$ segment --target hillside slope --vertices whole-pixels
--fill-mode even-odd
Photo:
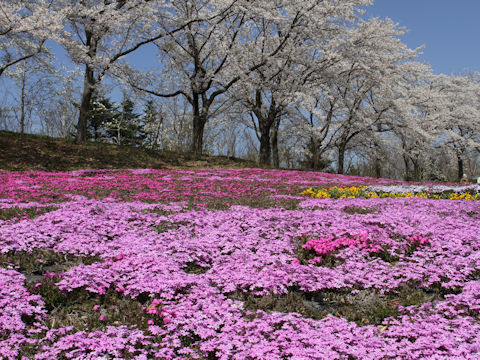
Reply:
[[[107,169],[140,168],[166,169],[173,168],[244,168],[259,167],[256,163],[244,160],[219,156],[196,156],[189,154],[142,149],[133,147],[91,142],[86,145],[76,145],[70,140],[28,134],[22,135],[12,132],[0,131],[0,170],[17,171],[29,170],[64,171],[79,169]]]

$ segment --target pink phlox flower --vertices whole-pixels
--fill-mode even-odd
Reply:
[[[430,241],[429,239],[418,234],[416,234],[414,235],[406,238],[409,243],[412,244],[417,244],[421,246],[430,245]]]
[[[323,259],[322,257],[316,257],[307,261],[311,264],[314,264],[321,263]]]
[[[106,289],[102,287],[98,287],[97,290],[97,291],[100,295],[104,295],[106,293]]]
[[[158,309],[155,307],[148,307],[146,312],[148,313],[146,314],[158,314]]]
[[[316,254],[325,256],[341,248],[348,247],[356,247],[360,249],[364,250],[368,252],[378,252],[382,249],[380,245],[368,239],[368,233],[363,233],[355,235],[352,237],[343,236],[336,239],[332,236],[326,238],[312,239],[309,240],[301,247],[308,250],[313,250]]]
[[[161,300],[159,299],[153,299],[152,304],[154,306],[160,305],[161,304]]]

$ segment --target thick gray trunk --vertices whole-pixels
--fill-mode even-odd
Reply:
[[[380,159],[377,156],[375,159],[375,177],[377,178],[381,178],[382,176],[382,171]]]
[[[193,111],[193,122],[192,135],[191,152],[197,155],[201,155],[203,152],[203,142],[204,130],[207,119],[208,108],[205,108],[205,104],[201,110],[200,107],[200,94],[194,92],[192,105]]]
[[[418,181],[421,180],[422,175],[421,172],[421,166],[419,160],[417,160],[419,159],[411,161],[413,162],[413,166],[414,180]]]
[[[338,150],[338,168],[337,173],[340,174],[344,174],[344,167],[345,153],[346,149],[345,146],[341,145]]]
[[[457,156],[458,174],[457,174],[459,183],[462,180],[464,172],[464,163],[462,158],[460,157],[462,156]]]
[[[269,131],[267,132],[262,132],[260,138],[260,148],[259,161],[260,165],[266,166],[270,166],[271,164],[271,151],[270,136]]]
[[[203,121],[200,119],[196,119],[195,121],[194,119],[193,129],[193,133],[192,135],[193,139],[191,149],[192,153],[196,154],[197,155],[201,155],[203,151],[203,143],[204,125]]]
[[[95,90],[96,83],[94,75],[94,69],[88,64],[85,66],[84,87],[79,112],[79,117],[77,125],[77,132],[75,142],[78,144],[85,144],[87,140],[87,126],[88,118],[90,114],[92,97]],[[96,55],[98,39],[94,38],[92,33],[86,30],[86,45],[89,49],[88,54],[91,59]]]
[[[412,181],[411,174],[409,163],[409,159],[407,155],[405,153],[403,157],[405,169],[405,180],[407,181]]]
[[[272,128],[271,136],[272,154],[273,165],[276,169],[280,167],[279,155],[278,144],[278,135],[279,123],[280,123],[279,119],[277,119],[274,124]]]
[[[87,128],[88,118],[90,113],[91,107],[91,102],[94,91],[95,83],[93,70],[87,65],[85,71],[84,86],[79,112],[79,116],[77,126],[77,132],[75,142],[78,144],[85,144],[87,140]]]

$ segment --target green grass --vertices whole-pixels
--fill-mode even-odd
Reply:
[[[353,295],[349,289],[342,290],[326,289],[311,293],[291,289],[287,294],[278,295],[272,294],[264,296],[256,296],[249,293],[237,292],[230,296],[234,299],[244,301],[246,309],[254,312],[261,310],[268,312],[274,311],[279,312],[294,312],[299,313],[304,317],[318,320],[330,316],[338,316],[354,322],[359,326],[370,325],[381,325],[387,317],[398,317],[399,313],[398,306],[418,306],[424,303],[444,299],[444,295],[438,289],[420,288],[412,284],[407,284],[403,288],[397,289],[385,294],[381,294],[375,290],[363,290]]]

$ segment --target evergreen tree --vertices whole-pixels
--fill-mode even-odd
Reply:
[[[130,99],[125,96],[122,102],[115,117],[111,118],[110,121],[106,122],[106,134],[110,141],[119,145],[130,145],[141,146],[145,137],[144,124],[141,122],[139,114],[135,113],[135,103]]]
[[[88,138],[95,141],[101,141],[107,137],[108,137],[107,124],[114,122],[117,117],[119,116],[118,109],[115,105],[109,98],[101,96],[95,95],[92,100],[91,109],[89,115],[87,124]]]

